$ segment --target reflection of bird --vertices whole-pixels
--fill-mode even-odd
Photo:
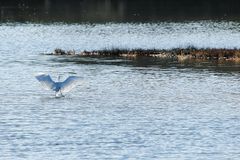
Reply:
[[[79,77],[75,76],[69,76],[65,81],[61,82],[59,80],[60,80],[60,76],[58,76],[58,81],[59,82],[54,82],[49,75],[45,74],[39,74],[35,76],[38,81],[43,85],[44,89],[48,90],[52,90],[56,92],[56,94],[55,92],[56,97],[63,96],[63,93],[66,93],[73,89],[77,85],[79,81]]]

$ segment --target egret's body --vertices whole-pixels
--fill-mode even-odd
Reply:
[[[48,90],[52,90],[55,91],[57,97],[59,96],[63,96],[63,93],[66,93],[73,89],[77,85],[79,81],[79,77],[75,76],[69,76],[65,81],[61,82],[59,81],[60,77],[58,77],[58,81],[60,82],[54,82],[49,75],[45,74],[40,74],[36,76],[36,79],[43,85],[44,89]]]

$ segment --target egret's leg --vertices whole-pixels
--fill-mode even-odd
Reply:
[[[61,97],[65,97],[64,96],[61,91],[60,89],[59,91],[61,95]]]

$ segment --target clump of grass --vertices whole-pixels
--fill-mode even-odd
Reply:
[[[75,55],[76,54],[75,50],[72,50],[66,51],[58,48],[54,50],[53,55]]]
[[[55,49],[55,51],[51,54],[54,55],[66,55],[87,56],[111,56],[123,57],[121,56],[128,57],[133,57],[146,56],[162,58],[175,58],[181,61],[192,59],[214,60],[230,60],[239,61],[240,63],[240,49],[229,49],[221,48],[223,49],[211,48],[200,48],[200,49],[192,47],[187,47],[189,48],[176,48],[167,50],[163,50],[149,49],[151,50],[143,49],[135,49],[131,50],[125,49],[108,49],[102,50],[88,51],[84,51],[76,53],[76,51],[75,50],[71,50],[67,51],[60,49]]]

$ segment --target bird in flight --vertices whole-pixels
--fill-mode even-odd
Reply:
[[[43,85],[44,89],[48,90],[52,90],[55,91],[55,96],[58,97],[62,97],[64,92],[65,93],[66,93],[73,89],[76,85],[77,87],[80,78],[76,76],[69,76],[65,81],[61,82],[60,81],[60,76],[58,76],[58,82],[54,82],[51,78],[50,75],[44,74],[42,73],[35,76],[38,81]]]

